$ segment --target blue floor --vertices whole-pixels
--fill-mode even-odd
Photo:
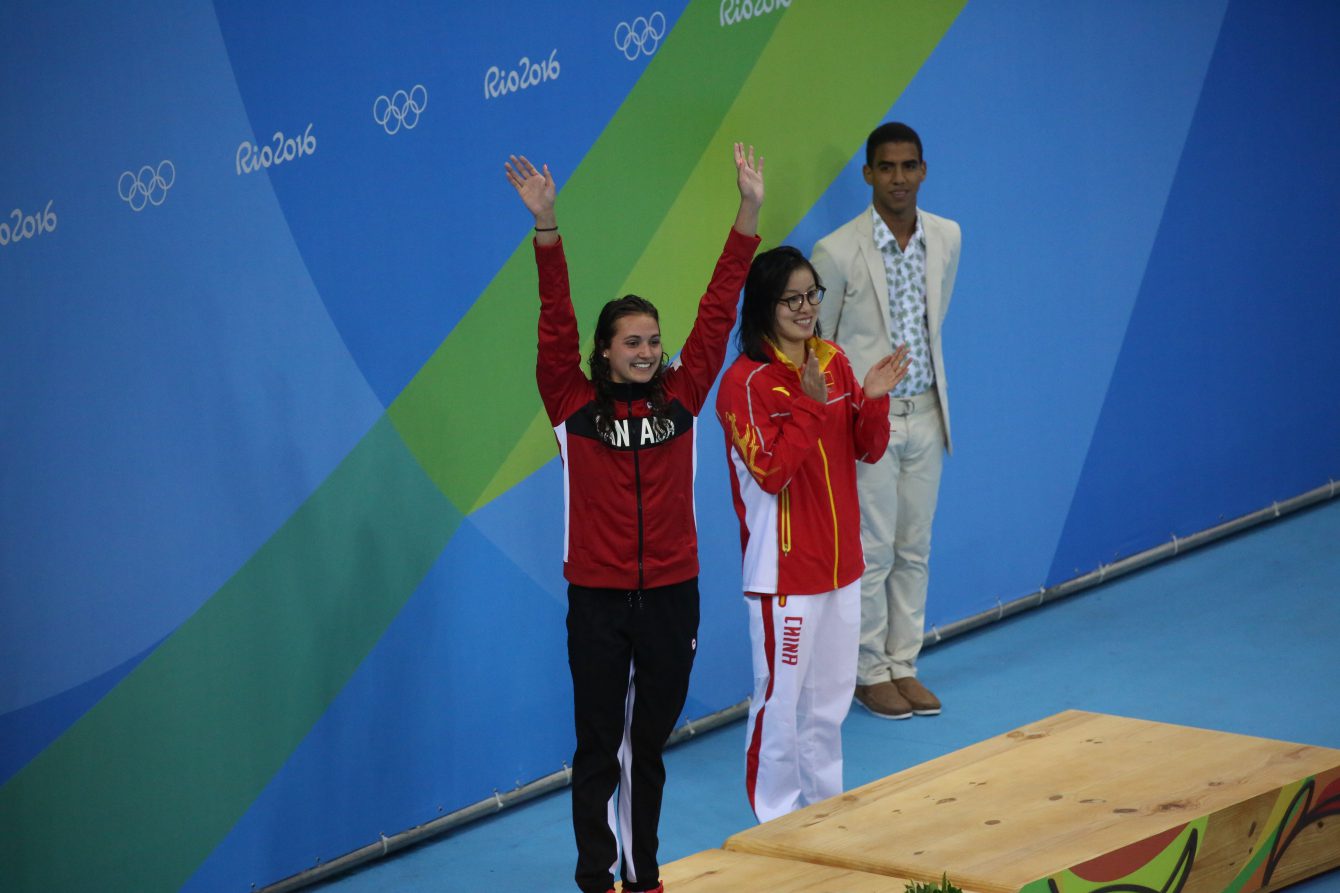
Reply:
[[[947,705],[940,717],[880,721],[856,707],[843,727],[847,786],[857,786],[1055,713],[1074,708],[1340,748],[1340,539],[1340,500],[1334,500],[941,644],[924,652],[919,673]],[[401,893],[435,891],[513,893],[569,890],[574,857],[566,789],[495,815],[316,887],[322,893]],[[731,834],[754,823],[743,794],[743,723],[737,722],[670,749],[661,834],[662,863],[718,846]],[[1300,893],[1340,893],[1340,870],[1289,888]]]

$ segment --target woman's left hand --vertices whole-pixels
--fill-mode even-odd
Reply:
[[[760,156],[755,164],[754,148],[749,146],[747,152],[743,143],[733,143],[735,164],[737,169],[737,184],[740,194],[740,204],[734,224],[735,231],[747,236],[755,234],[758,229],[759,211],[764,199],[763,157]]]
[[[874,400],[886,395],[902,381],[911,363],[907,347],[904,343],[893,353],[876,362],[866,374],[863,384],[863,389],[866,399]]]
[[[736,142],[734,146],[734,154],[737,171],[737,181],[742,203],[748,202],[755,208],[762,206],[764,198],[764,179],[763,175],[764,159],[761,155],[755,164],[754,148],[751,144],[746,151],[744,143]]]

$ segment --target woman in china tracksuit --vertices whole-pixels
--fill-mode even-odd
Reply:
[[[764,193],[762,161],[736,143],[734,153],[741,204],[678,361],[666,367],[656,308],[633,294],[607,303],[598,317],[588,379],[580,369],[580,338],[570,294],[564,247],[555,218],[555,186],[550,172],[513,156],[506,175],[535,219],[535,250],[541,300],[537,376],[541,397],[557,438],[564,469],[565,577],[569,583],[568,642],[577,743],[572,772],[573,821],[578,853],[576,884],[589,893],[611,892],[621,844],[624,891],[660,891],[657,833],[665,774],[661,751],[684,705],[695,650],[699,612],[697,540],[694,517],[695,423],[724,360],[740,290],[759,240],[755,234]]]
[[[798,250],[785,245],[757,256],[747,278],[738,338],[741,354],[723,377],[715,408],[726,435],[734,504],[742,525],[743,581],[753,655],[754,687],[747,726],[746,790],[758,821],[765,821],[842,792],[841,727],[854,691],[860,620],[859,582],[864,568],[856,487],[856,461],[873,462],[883,455],[890,433],[887,395],[907,371],[905,349],[882,359],[859,384],[843,352],[818,332],[818,307],[824,291],[812,266]]]

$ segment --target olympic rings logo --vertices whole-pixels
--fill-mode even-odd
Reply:
[[[614,42],[617,49],[622,52],[627,60],[634,61],[641,55],[651,56],[656,50],[666,30],[666,18],[659,10],[648,17],[637,16],[632,23],[620,22],[616,27],[614,33]]]
[[[139,212],[149,205],[160,206],[175,182],[175,168],[170,160],[163,160],[156,168],[147,164],[141,167],[137,174],[125,170],[118,180],[118,194],[121,199],[129,204],[132,210]]]
[[[426,88],[421,84],[416,84],[410,91],[398,90],[389,98],[383,94],[374,101],[373,112],[374,121],[383,127],[388,135],[398,132],[402,127],[406,130],[415,128],[422,112],[426,109],[428,98]]]

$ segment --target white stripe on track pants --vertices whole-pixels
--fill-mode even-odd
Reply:
[[[834,591],[818,595],[782,596],[745,594],[753,656],[754,688],[746,731],[746,790],[755,815],[761,823],[842,792],[841,725],[849,709],[854,691],[860,627],[860,580]]]

